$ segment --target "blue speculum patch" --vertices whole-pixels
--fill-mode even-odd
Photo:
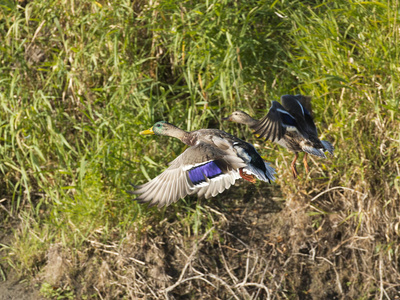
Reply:
[[[281,113],[281,117],[283,124],[287,125],[296,126],[297,124],[296,120],[292,118],[292,117],[287,114],[283,113]]]
[[[203,165],[197,166],[189,170],[189,177],[193,184],[198,184],[206,181],[205,177],[209,179],[213,178],[223,173],[222,172],[222,171],[215,162],[211,161]]]

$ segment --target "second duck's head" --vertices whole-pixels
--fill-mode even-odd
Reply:
[[[234,111],[232,114],[225,118],[222,119],[225,120],[241,124],[250,125],[254,122],[254,119],[251,117],[246,113],[242,111],[238,110],[239,111]]]

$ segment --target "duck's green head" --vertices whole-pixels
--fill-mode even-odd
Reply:
[[[163,135],[167,129],[168,126],[166,121],[160,121],[156,123],[152,126],[152,127],[146,130],[140,132],[139,134],[144,135],[152,135],[154,134],[159,135]]]

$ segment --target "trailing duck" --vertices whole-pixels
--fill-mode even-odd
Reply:
[[[313,120],[311,108],[311,98],[300,95],[283,95],[281,99],[282,104],[276,101],[273,101],[270,109],[266,116],[259,120],[253,118],[243,111],[236,111],[223,120],[226,120],[247,125],[254,130],[254,134],[262,138],[273,141],[295,153],[295,156],[291,164],[291,168],[294,178],[298,177],[298,173],[295,165],[299,152],[305,152],[303,161],[307,174],[310,170],[307,162],[307,154],[315,155],[326,159],[324,152],[327,151],[333,156],[334,148],[330,142],[326,141],[321,141],[318,137],[317,129]]]

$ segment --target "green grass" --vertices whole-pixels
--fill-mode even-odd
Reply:
[[[311,175],[293,181],[288,167],[293,155],[278,146],[267,143],[260,151],[267,160],[276,163],[279,181],[271,189],[287,202],[310,203],[302,211],[303,233],[312,228],[314,240],[285,239],[286,256],[295,255],[302,243],[313,244],[319,256],[333,262],[342,295],[362,297],[389,297],[394,295],[399,276],[399,151],[399,87],[400,82],[399,1],[206,1],[201,3],[186,1],[115,1],[110,5],[104,1],[0,1],[0,151],[1,227],[5,234],[11,232],[12,240],[2,241],[0,271],[14,269],[20,274],[35,276],[44,272],[47,251],[59,242],[75,265],[69,276],[87,282],[78,284],[71,279],[65,287],[65,295],[91,295],[97,293],[89,288],[90,280],[77,276],[80,271],[90,277],[79,265],[92,256],[101,257],[104,250],[116,252],[129,246],[141,253],[147,249],[136,246],[151,241],[161,249],[159,242],[170,234],[186,245],[208,232],[208,242],[231,246],[221,230],[230,220],[230,214],[241,201],[234,197],[254,191],[246,185],[232,187],[230,191],[214,199],[197,201],[196,197],[189,197],[166,209],[150,209],[136,203],[126,191],[132,189],[130,183],[141,184],[158,175],[185,147],[181,142],[165,137],[142,137],[137,134],[159,120],[166,120],[188,130],[211,127],[224,129],[248,140],[260,144],[246,128],[219,121],[233,110],[242,109],[259,117],[265,115],[272,100],[278,100],[281,95],[301,93],[312,96],[315,118],[321,137],[335,143],[335,157],[324,161],[314,158]],[[291,297],[299,290],[318,289],[315,285],[296,281],[299,264],[291,265],[294,276],[280,282],[280,288],[274,293]],[[139,291],[138,279],[128,276],[130,264],[108,260],[109,265],[94,264],[98,270],[110,270],[131,279],[123,284]],[[117,291],[128,297],[114,281],[98,283],[101,293]],[[346,272],[345,267],[356,263],[359,271]],[[90,240],[107,246],[93,250]],[[338,241],[331,248],[324,246],[324,240]],[[153,282],[149,281],[147,293],[152,296]],[[173,283],[178,279],[181,269],[176,268]],[[277,287],[257,277],[272,290]],[[289,212],[289,221],[300,216]],[[112,262],[121,267],[121,273],[117,272]],[[42,289],[51,294],[45,282]],[[280,230],[276,224],[270,231]]]

